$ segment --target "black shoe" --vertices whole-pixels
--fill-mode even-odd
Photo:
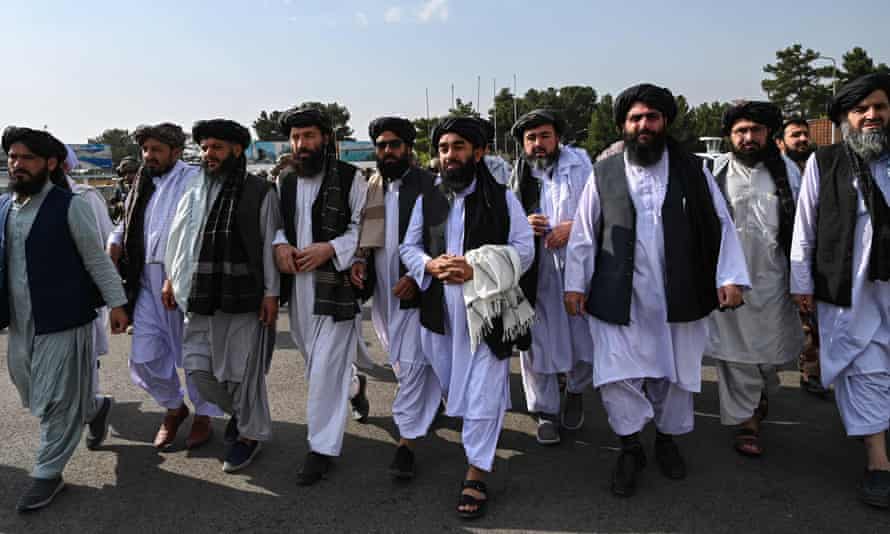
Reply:
[[[25,512],[37,510],[50,504],[54,498],[64,487],[63,478],[60,476],[52,479],[33,478],[31,487],[21,496],[17,504],[17,510],[20,512]]]
[[[415,460],[413,451],[405,445],[402,445],[397,448],[395,456],[389,467],[389,472],[394,478],[402,480],[409,480],[414,478],[416,472],[415,465]]]
[[[873,506],[881,508],[886,508],[890,507],[890,471],[876,471],[866,470],[864,477],[859,487],[860,499],[867,504]]]
[[[223,440],[226,445],[231,445],[235,443],[238,439],[240,435],[238,428],[238,423],[237,418],[233,415],[229,420],[225,428]]]
[[[109,396],[105,396],[102,401],[102,405],[93,419],[87,426],[88,428],[85,440],[86,446],[89,450],[95,450],[99,448],[107,435],[109,426],[109,418],[114,402],[113,398]]]
[[[352,407],[352,416],[355,421],[363,423],[366,421],[370,411],[369,401],[366,395],[367,378],[363,375],[357,375],[359,383],[359,392],[350,400]]]
[[[637,445],[636,446],[622,449],[617,460],[616,465],[612,474],[611,490],[614,495],[622,497],[630,497],[635,493],[636,485],[636,476],[646,466],[646,458],[641,446]]]
[[[677,480],[686,478],[686,465],[677,445],[672,439],[656,439],[655,446],[655,457],[661,471],[666,478]]]
[[[566,390],[563,410],[561,416],[561,423],[563,427],[568,430],[578,430],[583,426],[584,422],[583,393],[572,393]]]
[[[318,482],[324,478],[330,467],[331,457],[311,451],[306,456],[302,470],[297,474],[297,483],[301,486],[309,486]]]
[[[236,440],[230,448],[226,456],[222,469],[225,473],[233,473],[249,466],[261,449],[261,445],[259,441],[253,441],[249,443],[240,440]]]

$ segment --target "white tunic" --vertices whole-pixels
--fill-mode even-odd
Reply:
[[[791,300],[788,259],[779,240],[780,202],[773,179],[763,162],[752,168],[740,163],[732,154],[715,164],[715,170],[726,167],[725,190],[731,206],[736,231],[744,253],[753,289],[745,294],[745,305],[736,310],[712,313],[707,353],[717,359],[748,364],[769,364],[778,365],[796,358],[803,348],[803,333],[796,304]]]
[[[890,371],[890,283],[868,280],[868,271],[872,234],[872,225],[857,180],[853,177],[853,186],[857,190],[858,202],[857,222],[854,235],[852,307],[841,307],[823,302],[816,302],[821,344],[820,357],[822,380],[825,386],[831,385],[839,375],[858,375]],[[805,169],[795,223],[791,255],[791,289],[794,294],[814,294],[812,266],[816,240],[816,223],[818,212],[820,173],[815,157],[811,156]],[[886,154],[869,165],[875,181],[886,201],[890,196],[890,155]]]
[[[425,328],[421,332],[422,349],[433,368],[447,396],[447,412],[449,416],[477,419],[497,419],[509,405],[509,382],[506,378],[509,368],[509,359],[497,360],[486,343],[480,344],[474,353],[470,348],[470,340],[462,284],[444,284],[445,334],[439,335]],[[423,248],[423,197],[416,202],[400,253],[403,261],[411,274],[421,288],[428,288],[432,278],[425,270],[426,263],[432,259]],[[533,234],[522,207],[511,191],[506,191],[510,223],[510,230],[507,244],[515,248],[520,258],[522,272],[526,271],[534,258]],[[476,189],[475,179],[465,190],[455,195],[448,217],[445,231],[446,253],[460,256],[464,255],[464,199]]]
[[[577,361],[591,362],[593,357],[593,345],[588,325],[584,317],[570,317],[565,310],[563,299],[566,247],[558,249],[544,248],[542,239],[538,260],[537,300],[535,305],[536,319],[531,331],[532,335],[531,362],[534,373],[551,374],[570,372]],[[589,158],[584,151],[563,146],[558,160],[553,171],[539,177],[534,170],[532,175],[541,180],[540,201],[541,213],[547,216],[552,228],[560,223],[574,219],[580,197],[592,170]]]
[[[666,150],[659,162],[649,167],[634,165],[624,156],[630,195],[636,211],[636,237],[634,273],[629,325],[624,326],[607,323],[592,317],[588,318],[595,348],[594,365],[594,386],[635,378],[665,378],[687,391],[699,392],[701,380],[701,361],[707,334],[707,318],[686,323],[668,323],[665,286],[665,254],[661,211],[667,188],[669,162]],[[598,246],[597,238],[601,212],[595,177],[592,173],[581,197],[568,247],[566,271],[566,291],[586,293],[594,270]],[[722,237],[714,290],[728,284],[750,286],[743,254],[723,197],[709,171],[704,169],[714,206],[722,228]]]
[[[419,309],[401,309],[399,299],[393,295],[392,290],[400,278],[399,235],[399,196],[402,179],[388,183],[384,199],[385,207],[385,245],[374,250],[374,265],[376,273],[376,285],[372,303],[372,323],[383,348],[388,352],[390,364],[395,368],[401,362],[410,363],[422,361],[420,335]]]

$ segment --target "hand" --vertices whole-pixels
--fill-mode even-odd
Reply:
[[[162,290],[161,299],[163,304],[166,308],[170,310],[174,310],[178,307],[175,298],[172,283],[169,279],[164,281]]]
[[[280,272],[287,274],[294,274],[298,272],[296,264],[296,257],[298,253],[298,249],[288,244],[275,245],[275,262]]]
[[[413,278],[406,275],[400,278],[393,289],[393,295],[400,300],[411,300],[416,296],[419,288]]]
[[[572,226],[572,221],[565,221],[553,227],[550,233],[546,236],[544,244],[546,249],[557,249],[565,247],[568,242]]]
[[[266,327],[273,327],[276,325],[279,308],[278,303],[279,298],[276,296],[264,296],[259,313],[259,319]]]
[[[354,262],[351,268],[350,275],[350,280],[353,286],[359,289],[364,289],[364,282],[366,274],[367,268],[366,264],[363,262]]]
[[[425,265],[425,271],[437,279],[442,279],[442,276],[446,273],[450,261],[454,256],[446,253],[428,261]]]
[[[532,228],[535,236],[542,236],[547,234],[551,230],[548,217],[545,215],[537,213],[539,214],[532,214],[528,216],[528,221]]]
[[[792,297],[795,302],[798,306],[801,313],[810,314],[814,312],[815,310],[813,295],[809,294],[793,294]]]
[[[115,266],[117,266],[119,262],[120,258],[122,254],[122,247],[117,244],[111,244],[108,248],[108,253]]]
[[[737,308],[743,304],[742,295],[742,291],[740,287],[734,284],[729,284],[718,288],[718,300],[720,309],[733,309]]]
[[[456,284],[462,284],[473,279],[474,272],[472,267],[463,256],[453,256],[449,261],[446,271],[446,276],[443,280],[447,283]]]
[[[119,334],[125,332],[129,322],[127,314],[124,307],[115,307],[110,310],[109,321],[111,328],[112,334]]]
[[[334,247],[329,243],[326,242],[322,243],[314,243],[299,251],[294,258],[296,263],[297,272],[309,272],[313,271],[331,259],[335,252]]]
[[[567,291],[564,295],[564,303],[567,313],[571,316],[579,316],[585,314],[586,297],[584,293],[571,291]]]

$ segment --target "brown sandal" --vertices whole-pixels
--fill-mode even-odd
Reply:
[[[735,431],[733,439],[734,443],[734,449],[740,454],[747,457],[760,457],[763,453],[763,449],[759,441],[759,432],[749,428],[741,427]]]

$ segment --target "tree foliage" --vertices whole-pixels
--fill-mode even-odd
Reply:
[[[99,136],[88,139],[88,143],[97,144],[105,144],[110,146],[112,154],[113,165],[116,167],[122,158],[129,156],[140,159],[140,148],[132,139],[128,130],[116,128],[111,128],[103,131]]]
[[[336,135],[337,140],[353,140],[353,131],[348,125],[351,115],[347,108],[335,102],[326,104],[319,102],[309,102],[303,103],[296,107],[314,109],[318,109],[325,113],[330,119]],[[274,110],[270,112],[263,110],[252,124],[259,140],[266,141],[286,141],[289,137],[289,132],[280,132],[278,123],[283,111]]]
[[[761,85],[771,101],[782,109],[784,114],[808,117],[817,117],[824,114],[832,91],[823,82],[824,78],[829,78],[834,74],[831,66],[817,66],[813,64],[821,57],[820,53],[808,48],[804,49],[799,43],[776,52],[776,63],[763,66],[763,71],[773,78],[763,80]]]

